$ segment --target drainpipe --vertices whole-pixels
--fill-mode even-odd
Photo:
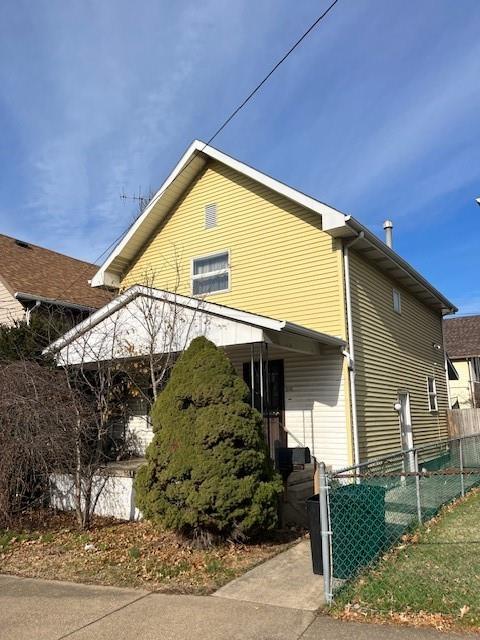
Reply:
[[[446,343],[444,331],[444,320],[442,315],[441,323],[442,337],[442,344],[444,359],[444,367],[446,387],[447,391],[447,395],[448,409],[452,409],[452,402],[450,390],[450,383],[448,371],[448,363],[447,356]]]
[[[350,276],[349,253],[349,248],[353,246],[356,242],[364,237],[364,233],[362,230],[358,235],[349,242],[343,245],[344,274],[345,282],[346,312],[347,318],[348,350],[349,385],[352,411],[352,422],[354,453],[354,464],[360,464],[360,455],[358,429],[358,423],[355,379],[355,363],[351,298]]]
[[[40,300],[36,300],[34,306],[31,308],[27,308],[25,311],[25,319],[27,326],[30,326],[31,319],[31,315],[34,310],[39,307],[41,303]]]

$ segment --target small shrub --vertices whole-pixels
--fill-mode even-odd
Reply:
[[[220,559],[216,558],[212,558],[207,562],[206,567],[206,572],[211,575],[211,574],[215,574],[220,572],[224,570],[224,565],[222,561]]]
[[[129,548],[128,553],[129,557],[133,559],[139,559],[141,555],[141,551],[140,550],[137,546],[133,546]]]
[[[51,543],[54,541],[54,537],[53,533],[49,532],[42,534],[41,538],[41,542],[46,543]]]
[[[0,535],[0,550],[5,550],[8,546],[10,544],[11,540],[15,538],[15,534],[12,532],[5,532]]]
[[[248,389],[243,380],[238,377],[230,361],[212,342],[203,337],[195,339],[174,366],[169,382],[156,401],[152,411],[154,438],[147,450],[147,462],[138,473],[135,484],[138,506],[145,517],[206,545],[217,539],[243,539],[274,528],[277,524],[277,499],[283,488],[279,476],[274,472],[263,436],[263,421],[261,415],[247,403]]]

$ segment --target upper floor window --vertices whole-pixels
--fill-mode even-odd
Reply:
[[[436,382],[435,377],[427,376],[428,397],[429,407],[429,411],[437,411],[438,408]]]
[[[397,313],[401,314],[401,295],[399,291],[395,289],[392,290],[393,302],[393,310]]]
[[[205,206],[205,229],[210,229],[216,227],[217,223],[217,204],[209,204]]]
[[[193,295],[205,295],[211,293],[228,291],[230,284],[229,251],[219,253],[204,257],[194,258],[192,264],[192,289]]]

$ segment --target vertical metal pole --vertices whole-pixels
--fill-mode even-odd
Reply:
[[[270,388],[271,382],[270,378],[269,361],[269,356],[268,343],[263,343],[265,348],[265,377],[266,383],[265,385],[266,393],[265,412],[267,416],[267,429],[269,436],[269,440],[271,437],[271,399],[271,392]]]
[[[418,459],[418,450],[414,448],[414,468],[416,475],[415,474],[416,486],[416,490],[417,512],[418,519],[420,526],[422,523],[421,497],[420,490],[420,473]]]
[[[459,446],[459,451],[460,467],[461,489],[461,496],[464,497],[465,495],[464,472],[464,468],[463,449],[463,442],[462,438],[458,438]]]
[[[263,371],[263,343],[260,343],[259,348],[260,353],[259,356],[259,382],[260,390],[259,388],[260,394],[260,413],[264,419],[264,389],[263,378],[264,380]]]
[[[253,409],[255,406],[255,389],[254,368],[254,343],[251,343],[251,404]]]
[[[325,599],[327,604],[331,604],[332,598],[330,579],[331,568],[330,565],[330,554],[331,534],[329,526],[328,505],[329,496],[328,493],[328,479],[326,473],[325,462],[319,463],[320,477],[320,490],[319,494],[320,518],[320,524],[322,548],[323,578]]]

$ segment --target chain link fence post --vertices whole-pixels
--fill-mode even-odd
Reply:
[[[331,579],[330,553],[331,535],[329,524],[328,505],[329,495],[328,476],[327,478],[325,463],[321,462],[319,466],[320,492],[319,490],[320,514],[320,523],[322,546],[323,577],[325,598],[327,604],[331,604],[332,600]]]
[[[459,438],[458,443],[459,441],[459,460],[460,472],[461,492],[461,496],[464,497],[465,495],[464,469],[463,442],[462,438]]]
[[[414,467],[415,473],[416,491],[417,513],[418,520],[420,525],[422,524],[422,511],[421,504],[420,481],[420,472],[418,456],[418,450],[414,448]]]

